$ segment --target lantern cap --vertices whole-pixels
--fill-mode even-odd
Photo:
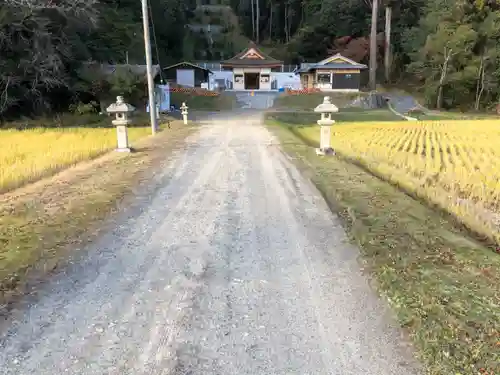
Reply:
[[[323,113],[329,113],[338,112],[338,107],[331,103],[330,98],[329,96],[325,96],[323,100],[323,103],[319,104],[314,110],[314,112]]]
[[[123,96],[117,96],[117,101],[109,106],[106,110],[109,113],[127,113],[135,111],[135,107],[129,104],[124,102]]]

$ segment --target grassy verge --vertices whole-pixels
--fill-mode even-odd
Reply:
[[[0,129],[6,130],[10,129],[21,130],[40,128],[50,128],[48,129],[60,128],[114,128],[111,122],[112,118],[106,115],[100,115],[93,113],[83,114],[64,113],[51,117],[23,118],[18,120],[6,122],[0,124]],[[140,112],[138,111],[133,114],[133,123],[128,126],[132,128],[139,127],[147,127],[149,124],[149,114],[145,112]]]
[[[387,109],[379,109],[369,110],[354,108],[341,108],[338,113],[332,114],[332,118],[338,123],[376,121],[401,121],[401,118],[395,115]],[[316,113],[312,112],[291,112],[270,112],[266,114],[266,118],[272,120],[295,125],[315,125],[320,116]]]
[[[419,120],[423,121],[430,120],[474,120],[493,119],[498,120],[499,116],[493,113],[476,113],[472,112],[466,113],[447,111],[433,111],[426,114],[420,114],[416,116]]]
[[[269,129],[281,140],[284,151],[294,158],[300,168],[312,179],[334,211],[342,218],[352,238],[360,246],[366,266],[376,278],[381,294],[386,297],[396,313],[401,325],[409,332],[428,374],[439,375],[499,374],[500,367],[500,256],[475,241],[455,225],[453,221],[405,194],[393,186],[368,173],[363,169],[338,157],[322,158],[294,132],[294,127],[268,120]]]
[[[328,93],[322,92],[320,93],[314,93],[299,95],[290,95],[285,93],[281,94],[275,99],[273,107],[280,109],[299,109],[310,110],[323,102],[323,98],[326,96],[330,96],[332,100],[330,101],[340,108],[346,106],[361,95],[367,95],[364,93]]]
[[[115,211],[122,199],[133,196],[134,190],[142,183],[147,183],[153,172],[163,164],[171,151],[183,146],[183,140],[195,128],[183,126],[180,122],[173,122],[170,129],[160,132],[157,136],[144,139],[136,144],[136,152],[130,154],[116,153],[109,153],[93,161],[81,163],[54,176],[0,196],[0,306],[5,305],[24,290],[28,282],[40,280],[66,258],[76,254],[83,241],[97,235],[102,227],[102,221]]]
[[[201,96],[188,93],[172,92],[170,98],[171,104],[176,106],[176,108],[180,108],[180,107],[184,101],[190,110],[207,110],[211,111],[230,110],[236,107],[236,100],[234,96],[228,93],[223,93],[218,96]]]

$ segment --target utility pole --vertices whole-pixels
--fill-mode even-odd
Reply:
[[[147,0],[141,0],[142,4],[143,27],[144,31],[145,54],[147,70],[148,95],[149,99],[149,109],[151,126],[152,134],[155,135],[157,131],[157,124],[156,107],[154,91],[153,69],[152,64],[151,47],[150,42],[149,21],[149,17]]]
[[[384,56],[385,74],[385,78],[387,84],[390,80],[391,56],[391,27],[392,9],[390,4],[386,6],[385,32],[385,51]]]
[[[377,59],[377,27],[378,5],[378,0],[373,0],[372,3],[371,31],[370,42],[370,50],[369,73],[369,80],[370,90],[375,91],[376,89],[376,81]]]

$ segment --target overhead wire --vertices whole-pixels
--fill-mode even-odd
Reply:
[[[158,46],[153,17],[153,14],[151,4],[149,0],[146,0],[148,4],[149,12],[149,17],[150,17],[153,34],[153,37],[155,48],[157,60],[159,66],[159,70],[160,78],[162,85],[164,82],[162,68],[160,61]]]

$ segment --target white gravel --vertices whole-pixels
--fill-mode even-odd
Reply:
[[[110,374],[273,375],[297,374],[302,375],[337,374],[348,375],[417,374],[412,356],[391,319],[361,273],[357,261],[358,251],[348,244],[343,230],[311,183],[304,179],[281,152],[269,132],[259,124],[260,116],[250,112],[237,118],[217,117],[189,140],[189,145],[157,179],[158,188],[139,198],[138,213],[123,219],[122,224],[95,243],[85,258],[54,277],[36,300],[14,314],[7,330],[0,334],[0,375]]]

